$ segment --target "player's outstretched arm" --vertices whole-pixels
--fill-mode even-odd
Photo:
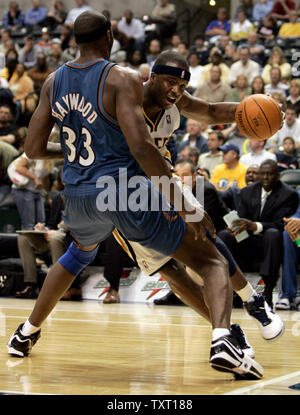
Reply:
[[[60,145],[59,143],[48,143],[48,139],[54,124],[51,114],[51,109],[49,97],[50,85],[50,81],[53,74],[50,74],[44,84],[41,91],[39,103],[30,121],[24,147],[26,155],[31,159],[56,159],[63,158]]]
[[[238,103],[232,102],[213,103],[209,103],[199,98],[193,96],[186,92],[185,93],[177,104],[180,111],[185,117],[194,119],[200,122],[204,121],[210,125],[219,124],[229,124],[235,122],[235,114]]]

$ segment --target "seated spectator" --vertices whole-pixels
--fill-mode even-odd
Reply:
[[[280,93],[281,94],[286,97],[289,88],[288,85],[282,82],[281,70],[280,67],[272,67],[270,70],[270,83],[265,86],[265,92],[270,95],[271,95],[276,92]]]
[[[259,261],[259,272],[265,284],[264,293],[265,298],[270,307],[273,308],[273,290],[279,278],[279,271],[282,260],[282,246],[283,218],[290,216],[296,211],[298,204],[298,195],[296,191],[280,181],[279,174],[276,161],[270,160],[266,160],[261,165],[259,169],[259,181],[242,189],[240,195],[240,200],[238,211],[239,219],[233,222],[232,227],[218,233],[219,236],[227,246],[240,267],[242,271],[253,271],[253,265]],[[249,237],[238,244],[234,236],[245,230],[249,232]]]
[[[7,52],[5,56],[5,60],[6,64],[4,68],[0,72],[0,78],[4,78],[7,81],[9,81],[15,72],[16,67],[18,63],[18,55],[17,51],[12,49]]]
[[[154,63],[154,62],[158,56],[161,52],[161,42],[157,39],[152,39],[150,42],[148,49],[148,53],[146,55],[147,63],[150,65],[151,69]]]
[[[237,14],[237,20],[233,21],[231,25],[231,29],[229,35],[232,41],[236,42],[240,42],[241,40],[245,40],[247,39],[250,32],[254,31],[254,26],[247,18],[246,13],[244,10],[240,10]]]
[[[276,19],[270,15],[264,17],[263,21],[259,27],[258,26],[257,33],[259,38],[264,41],[266,40],[270,40],[274,39],[277,35],[279,30]]]
[[[229,70],[228,66],[224,63],[222,61],[222,54],[220,50],[216,47],[213,47],[210,51],[209,61],[211,62],[204,66],[203,65],[203,69],[201,73],[199,81],[199,85],[204,83],[209,82],[211,75],[211,70],[212,66],[217,65],[220,67],[221,71],[221,81],[226,84],[230,83],[229,82]]]
[[[262,77],[258,75],[253,78],[251,85],[251,94],[265,94],[265,85],[264,81]]]
[[[111,22],[111,27],[113,32],[114,38],[114,39],[118,41],[121,47],[121,50],[127,50],[129,46],[129,40],[126,35],[125,33],[121,32],[118,28],[118,24],[117,20],[112,19]]]
[[[196,89],[198,86],[199,79],[203,68],[200,64],[200,62],[199,55],[195,52],[191,52],[188,57],[189,69],[189,70],[191,74],[190,80],[187,88],[188,92],[192,94]]]
[[[40,4],[40,0],[32,0],[32,8],[26,12],[25,17],[25,24],[28,28],[32,29],[35,26],[42,26],[44,21],[45,21],[47,14],[47,10],[46,8],[41,6]]]
[[[295,157],[295,152],[296,148],[295,141],[292,137],[285,137],[283,141],[283,151],[279,152],[276,153],[276,156],[279,173],[280,172],[290,169],[298,169],[299,167],[297,157]]]
[[[177,160],[188,159],[192,161],[195,167],[199,168],[198,164],[198,161],[200,153],[199,149],[197,147],[189,146],[185,146],[180,152]]]
[[[218,42],[218,47],[221,51],[224,57],[226,47],[230,44],[234,44],[233,43],[228,35],[223,35],[219,37]]]
[[[231,101],[238,102],[240,102],[251,93],[251,90],[248,84],[248,80],[246,76],[242,74],[237,77],[236,84],[236,85],[232,90],[232,97]]]
[[[195,52],[197,53],[199,57],[199,61],[202,66],[207,64],[208,63],[209,53],[208,47],[206,44],[205,39],[205,35],[201,34],[197,34],[194,39],[192,45],[190,48],[190,53]]]
[[[7,169],[10,163],[19,155],[19,151],[12,145],[4,141],[0,141],[0,204],[4,200],[7,195],[10,192],[12,183],[8,177],[7,173]],[[1,116],[1,106],[0,108],[0,118]]]
[[[188,47],[187,43],[182,41],[182,42],[179,43],[177,49],[178,53],[179,53],[187,59],[188,58],[189,50],[188,52]]]
[[[220,81],[222,76],[221,72],[221,68],[217,65],[212,65],[210,72],[210,78],[208,82],[199,85],[193,95],[198,98],[201,98],[209,102],[226,102],[231,101],[232,91],[229,85]]]
[[[24,27],[25,23],[25,15],[23,11],[19,8],[19,4],[15,1],[11,1],[9,5],[9,9],[8,10],[4,12],[3,19],[3,26],[7,29],[11,30],[13,32]]]
[[[69,42],[70,40],[73,36],[73,30],[71,26],[67,24],[64,24],[60,26],[60,36],[59,38],[61,42],[61,46],[63,51],[69,47]]]
[[[298,17],[298,12],[296,11],[291,11],[289,14],[289,22],[283,23],[281,27],[280,28],[278,35],[279,37],[287,39],[300,37],[300,22],[297,21]]]
[[[272,67],[279,67],[281,72],[281,76],[283,80],[289,80],[289,79],[291,75],[291,67],[290,63],[287,62],[283,52],[281,48],[277,47],[274,47],[270,55],[267,65],[264,66],[262,74],[265,84],[269,84],[271,81],[270,75],[270,71]]]
[[[261,66],[264,64],[265,58],[264,51],[264,47],[260,42],[259,44],[259,39],[257,33],[255,32],[250,32],[248,38],[248,42],[244,43],[243,45],[248,47],[249,49],[250,55],[250,59],[256,62]]]
[[[178,147],[178,153],[179,153],[186,147],[195,147],[199,150],[200,154],[203,153],[208,152],[207,140],[201,135],[201,126],[200,122],[197,121],[192,119],[188,119],[186,125],[186,131],[187,131]]]
[[[46,56],[51,50],[51,39],[50,30],[47,28],[49,27],[43,27],[42,30],[42,34],[40,39],[37,43],[37,44],[39,51],[40,52],[44,53]]]
[[[14,145],[16,140],[15,135],[18,128],[18,126],[13,123],[13,118],[11,110],[9,106],[5,105],[1,105],[0,108],[0,142],[5,142]]]
[[[152,22],[156,24],[157,28],[156,29],[159,39],[163,42],[167,38],[171,37],[174,33],[176,29],[177,24],[176,15],[176,6],[167,0],[158,0],[157,4],[152,11],[150,15]]]
[[[208,39],[210,39],[214,38],[215,41],[218,37],[225,35],[229,35],[230,31],[231,25],[228,18],[228,14],[226,8],[219,8],[217,12],[217,19],[210,22],[208,26],[206,27],[205,34]]]
[[[276,153],[283,144],[284,138],[289,137],[293,137],[296,144],[296,148],[300,148],[300,121],[297,117],[297,114],[295,108],[289,105],[285,113],[285,119],[282,128],[274,135],[268,140],[268,146],[275,149]]]
[[[62,51],[60,39],[56,38],[51,40],[51,52],[47,57],[47,64],[50,70],[53,71],[57,70],[57,69],[72,58],[64,52]]]
[[[46,79],[50,74],[52,72],[48,66],[46,57],[44,53],[40,52],[37,55],[37,60],[36,65],[27,72],[28,76],[33,80],[34,85],[34,89],[40,91]]]
[[[22,114],[26,111],[32,114],[36,107],[37,103],[37,98],[36,94],[33,94],[34,90],[34,84],[32,80],[25,72],[25,68],[23,64],[19,63],[16,68],[15,74],[9,82],[9,86],[14,96],[14,102],[20,105]]]
[[[230,85],[235,86],[238,75],[245,75],[250,83],[252,82],[253,78],[259,74],[259,64],[256,62],[250,59],[250,51],[248,47],[244,46],[240,46],[238,50],[239,56],[239,60],[231,65],[230,69],[229,80]]]
[[[266,16],[272,11],[274,3],[270,0],[260,0],[254,5],[253,10],[253,19],[256,23],[257,22],[261,23]]]
[[[126,10],[122,18],[118,23],[118,27],[119,31],[123,32],[128,38],[129,44],[127,51],[130,52],[137,50],[144,51],[144,41],[145,39],[144,26],[141,20],[133,17],[133,12],[130,10]]]
[[[1,55],[7,55],[8,51],[13,50],[14,50],[18,53],[20,49],[19,45],[12,39],[10,34],[10,30],[6,29],[5,29],[1,31],[1,35],[0,52]],[[2,67],[1,69],[3,69],[3,64]]]
[[[214,130],[210,130],[208,134],[207,145],[209,151],[200,155],[198,162],[200,167],[207,170],[209,173],[209,177],[212,177],[213,172],[215,167],[223,163],[223,152],[219,149],[224,143],[224,137],[221,131]]]
[[[244,11],[246,14],[247,20],[248,18],[251,22],[253,19],[253,0],[241,0],[241,4],[237,7],[235,13],[235,17],[237,17],[237,15],[239,12],[240,11]]]
[[[237,212],[240,201],[240,196],[241,190],[238,186],[233,186],[224,191],[221,191],[220,193],[222,200],[226,206],[230,211],[232,210],[236,210]],[[259,175],[259,166],[253,165],[248,167],[246,173],[245,177],[246,185],[247,186],[254,183],[254,182],[258,181]]]
[[[176,51],[177,53],[178,49],[178,46],[183,40],[179,34],[178,33],[174,33],[171,38],[171,49],[172,51]]]
[[[247,167],[240,163],[239,160],[240,151],[238,146],[233,143],[229,143],[219,147],[223,154],[223,163],[215,167],[213,174],[211,178],[211,182],[216,186],[217,190],[223,191],[227,189],[232,186],[237,186],[241,188],[246,186],[245,178]]]
[[[252,150],[250,152],[241,156],[240,161],[243,164],[248,167],[252,165],[255,165],[260,166],[262,162],[268,159],[271,159],[275,161],[277,160],[275,154],[265,149],[266,142],[265,140],[249,139],[250,150]]]
[[[128,59],[128,67],[137,71],[138,71],[141,64],[145,63],[146,58],[145,57],[142,51],[137,49],[138,50],[134,50],[133,52],[129,54]]]
[[[44,22],[44,25],[51,28],[51,30],[55,30],[56,27],[63,24],[66,19],[67,15],[66,11],[65,10],[63,2],[60,0],[52,0],[51,5]]]
[[[282,291],[280,297],[276,303],[274,308],[281,310],[289,310],[296,309],[297,305],[295,302],[297,295],[297,281],[299,261],[299,253],[300,251],[296,241],[299,237],[300,225],[300,211],[299,204],[297,210],[293,216],[289,218],[283,218],[285,225],[283,236],[283,252],[282,275],[281,285]],[[298,190],[299,199],[300,197],[300,190]],[[298,309],[299,311],[299,304]]]
[[[75,21],[78,16],[85,11],[89,11],[92,10],[92,7],[87,5],[85,0],[75,0],[76,6],[69,11],[66,18],[64,22],[72,27],[73,27]]]
[[[229,68],[231,67],[233,63],[237,62],[239,59],[239,54],[237,50],[237,46],[233,43],[229,43],[225,48],[225,52],[223,56],[223,61]]]
[[[298,79],[293,79],[290,83],[289,93],[290,93],[286,100],[287,105],[293,106],[296,110],[297,114],[300,114],[300,80]]]
[[[287,107],[286,100],[286,96],[279,92],[273,92],[271,96],[274,100],[278,102],[281,107],[281,109],[284,113],[285,112]]]
[[[28,35],[25,40],[25,42],[24,47],[20,50],[19,57],[19,62],[23,64],[24,64],[25,68],[28,69],[32,68],[36,63],[36,59],[39,48],[35,43],[34,39],[32,35]]]
[[[63,51],[63,52],[69,60],[77,59],[80,55],[80,50],[78,44],[76,43],[75,36],[72,36],[69,41],[68,47]],[[112,61],[113,59],[113,58],[118,53],[119,47],[117,51],[113,48],[116,47],[116,42],[118,43],[114,38],[113,46],[111,51],[111,55],[110,57]]]
[[[295,10],[296,6],[294,0],[279,0],[274,2],[273,8],[271,12],[271,16],[281,21],[286,21],[289,19],[289,15],[290,11]]]

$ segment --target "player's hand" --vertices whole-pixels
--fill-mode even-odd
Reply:
[[[212,220],[206,211],[205,213],[204,211],[204,215],[202,220],[198,222],[189,222],[189,224],[193,229],[195,236],[195,240],[198,240],[199,236],[200,236],[203,241],[206,241],[207,237],[206,236],[207,229],[208,230],[214,240],[216,237],[216,230]]]

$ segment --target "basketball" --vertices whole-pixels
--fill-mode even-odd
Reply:
[[[235,118],[239,130],[248,138],[253,138],[259,140],[266,140],[275,134],[281,128],[282,118],[281,107],[274,99],[269,96],[262,94],[254,94],[243,99],[238,106],[236,111]]]

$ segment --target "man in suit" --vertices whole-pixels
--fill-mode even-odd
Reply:
[[[277,163],[273,160],[265,160],[261,165],[259,171],[259,180],[241,190],[240,197],[240,203],[238,209],[239,219],[233,222],[232,227],[218,233],[218,235],[228,247],[242,270],[243,271],[253,271],[253,264],[259,262],[259,273],[262,277],[265,283],[264,295],[269,305],[273,308],[272,297],[273,291],[279,277],[279,270],[282,260],[282,235],[284,226],[283,217],[289,217],[296,211],[298,203],[298,195],[296,191],[280,181]],[[234,236],[245,230],[249,232],[249,237],[238,244]]]

